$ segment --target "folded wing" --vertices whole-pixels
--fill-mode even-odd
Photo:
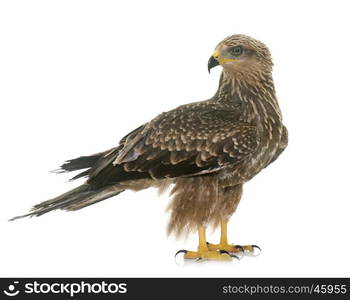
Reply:
[[[206,102],[201,102],[183,106],[171,111],[162,114],[150,122],[138,128],[124,138],[119,146],[103,156],[89,172],[88,183],[96,188],[108,185],[112,185],[122,181],[146,178],[158,179],[180,177],[216,172],[228,165],[233,165],[248,157],[257,147],[259,142],[256,127],[239,121],[239,113],[231,108],[224,107],[220,108]]]

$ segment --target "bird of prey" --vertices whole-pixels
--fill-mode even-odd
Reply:
[[[272,74],[273,63],[268,48],[261,42],[248,36],[235,34],[226,38],[217,45],[208,63],[208,70],[219,65],[223,67],[217,91],[213,97],[208,100],[183,105],[163,113],[129,133],[112,149],[88,156],[82,156],[65,162],[61,167],[62,172],[83,170],[72,179],[87,177],[86,181],[80,186],[57,197],[35,205],[28,214],[13,219],[28,216],[39,216],[56,209],[74,211],[99,202],[128,190],[138,191],[151,187],[163,189],[172,185],[168,232],[177,235],[198,229],[199,245],[197,251],[179,250],[185,253],[184,258],[195,259],[231,260],[235,253],[243,251],[254,252],[255,245],[241,246],[229,243],[227,235],[227,225],[230,218],[235,211],[241,199],[243,185],[279,157],[287,145],[288,139],[287,129],[282,122],[281,112],[277,101]],[[221,227],[221,237],[218,244],[211,244],[206,241],[206,230],[208,226]]]

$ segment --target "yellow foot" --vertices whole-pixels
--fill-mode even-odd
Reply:
[[[213,244],[207,243],[207,246],[209,250],[213,251],[218,250],[222,250],[226,251],[230,253],[241,253],[256,256],[260,254],[261,250],[260,246],[254,245],[246,245],[244,246],[231,244],[225,243]]]
[[[182,250],[178,251],[175,256],[176,257],[179,253],[184,253],[184,259],[195,259],[199,260],[203,259],[212,260],[231,261],[233,257],[234,258],[238,258],[237,256],[233,255],[232,255],[226,251],[222,250],[219,251],[215,250],[210,250],[206,249],[204,250],[192,251]]]

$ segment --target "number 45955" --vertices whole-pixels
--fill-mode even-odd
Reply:
[[[347,291],[346,285],[344,283],[343,285],[337,284],[333,285],[329,284],[322,284],[320,285],[316,285],[314,289],[315,294],[316,293],[327,294],[345,294]]]

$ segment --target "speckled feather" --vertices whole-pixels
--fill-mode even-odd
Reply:
[[[241,198],[243,185],[276,159],[283,151],[288,143],[288,131],[282,123],[282,118],[275,92],[272,76],[272,62],[270,53],[266,46],[259,41],[243,35],[232,35],[218,44],[217,49],[227,48],[239,45],[245,48],[244,59],[238,64],[224,67],[216,94],[209,100],[184,105],[160,115],[126,135],[116,147],[100,153],[71,160],[61,166],[63,172],[86,169],[72,179],[88,176],[87,181],[81,186],[74,190],[53,199],[37,204],[27,216],[40,215],[55,209],[76,210],[103,200],[127,190],[137,191],[150,187],[156,187],[162,190],[173,184],[172,197],[169,207],[171,214],[168,231],[178,235],[196,228],[198,226],[217,225],[221,219],[228,219],[235,211]]]

